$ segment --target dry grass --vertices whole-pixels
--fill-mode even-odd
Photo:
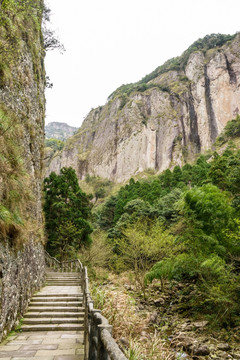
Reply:
[[[103,315],[107,318],[109,322],[113,327],[113,336],[124,351],[129,360],[170,360],[175,359],[175,354],[170,348],[166,340],[161,338],[157,330],[149,322],[150,314],[146,311],[139,311],[133,298],[127,293],[126,286],[130,285],[128,277],[123,275],[119,276],[110,274],[107,282],[103,285],[98,285],[92,291],[95,302],[95,307],[100,307]]]
[[[37,219],[36,208],[36,203],[38,194],[34,180],[28,172],[32,158],[25,155],[23,142],[25,131],[24,126],[16,116],[2,104],[0,102],[0,204],[0,241],[8,241],[9,245],[18,251],[29,238],[33,237],[32,234],[36,234],[35,238],[43,242],[43,238],[38,233],[40,219]]]

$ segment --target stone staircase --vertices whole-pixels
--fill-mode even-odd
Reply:
[[[78,259],[67,261],[61,263],[46,252],[46,265],[53,270],[48,271],[45,286],[36,294],[32,298],[27,311],[23,319],[23,323],[21,327],[21,332],[13,334],[6,339],[0,346],[0,358],[8,360],[28,359],[33,360],[99,360],[103,359],[110,360],[128,360],[119,348],[111,334],[112,328],[107,319],[102,316],[100,311],[94,308],[92,299],[89,293],[88,278],[87,268],[83,266]],[[59,272],[62,270],[66,272]],[[86,321],[84,325],[84,318]]]
[[[22,331],[57,331],[55,330],[64,331],[84,331],[84,310],[82,302],[83,300],[83,296],[81,292],[80,282],[78,273],[70,273],[48,272],[47,275],[45,287],[39,292],[33,296],[29,305],[28,310],[23,319]]]

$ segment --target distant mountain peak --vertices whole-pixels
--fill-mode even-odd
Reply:
[[[45,135],[46,139],[54,138],[60,140],[64,141],[75,133],[78,128],[77,127],[73,127],[63,122],[51,122],[45,126]]]

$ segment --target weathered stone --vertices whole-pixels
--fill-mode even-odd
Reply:
[[[184,323],[184,324],[179,325],[179,327],[181,330],[182,331],[191,331],[193,329],[193,325],[188,323]]]
[[[158,314],[157,312],[153,312],[150,316],[149,321],[149,323],[155,324],[157,322]]]
[[[197,322],[193,322],[192,325],[196,328],[201,328],[205,327],[208,323],[208,321],[201,321]]]
[[[208,346],[206,345],[194,345],[192,349],[192,353],[195,355],[200,356],[205,356],[210,354],[210,351]]]
[[[240,358],[240,352],[239,351],[235,351],[231,353],[231,354],[233,358],[234,359],[235,359],[239,360]]]
[[[185,350],[189,350],[191,347],[191,350],[193,346],[196,342],[196,340],[194,338],[187,336],[183,333],[181,333],[176,336],[172,338],[171,344],[175,347],[179,348],[183,348]]]
[[[216,353],[217,356],[222,360],[232,359],[233,358],[230,354],[225,351],[218,350]]]
[[[38,290],[42,283],[44,278],[45,268],[44,251],[41,244],[36,244],[33,239],[23,246],[23,250],[19,252],[17,258],[13,251],[1,244],[0,245],[0,250],[3,272],[2,287],[3,285],[1,304],[1,316],[0,321],[1,325],[0,330],[0,340],[15,326],[17,319],[23,315],[28,305],[30,298],[35,291]]]
[[[230,345],[227,343],[221,343],[217,345],[217,347],[219,350],[226,351],[230,350]]]
[[[159,299],[155,299],[154,302],[155,306],[165,305],[163,304],[165,304],[165,300],[162,298],[157,298]]]

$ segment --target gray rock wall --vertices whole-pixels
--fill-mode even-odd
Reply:
[[[30,240],[17,254],[2,244],[0,244],[0,250],[1,254],[0,263],[0,288],[1,296],[0,333],[0,342],[18,323],[25,312],[31,297],[35,291],[39,289],[42,284],[45,270],[45,261],[43,248],[41,244],[36,245],[35,240]]]

